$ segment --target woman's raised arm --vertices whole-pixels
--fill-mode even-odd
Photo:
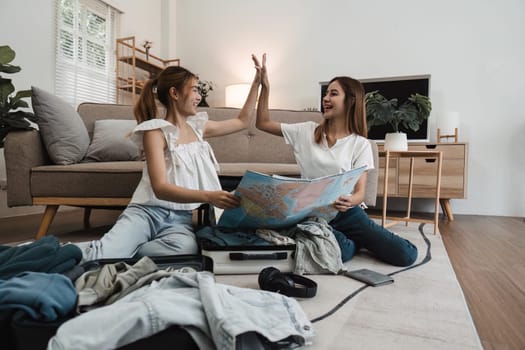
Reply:
[[[277,136],[283,136],[281,129],[281,123],[276,121],[271,121],[269,113],[269,82],[266,64],[266,54],[263,54],[262,66],[260,70],[261,74],[261,90],[260,94],[257,108],[256,127],[261,130]]]
[[[250,88],[250,90],[246,100],[237,117],[228,120],[218,121],[209,120],[206,124],[204,131],[204,136],[207,137],[221,136],[233,133],[248,127],[250,120],[253,116],[257,99],[257,94],[261,79],[261,66],[256,56],[252,54],[252,59],[255,65],[256,72]]]

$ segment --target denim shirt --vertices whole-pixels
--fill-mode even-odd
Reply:
[[[215,283],[213,274],[209,272],[196,272],[175,274],[127,295],[113,304],[86,313],[64,323],[47,345],[49,350],[83,348],[114,349],[162,331],[172,325],[179,325],[186,329],[201,349],[235,349],[239,336],[248,332],[257,332],[273,343],[287,338],[287,343],[278,345],[291,348],[310,343],[314,335],[312,324],[296,300],[276,293]]]

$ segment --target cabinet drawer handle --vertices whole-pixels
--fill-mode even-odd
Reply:
[[[435,144],[429,144],[425,145],[427,149],[434,149],[438,146]]]
[[[433,163],[437,160],[434,158],[427,158],[424,160],[428,163]]]

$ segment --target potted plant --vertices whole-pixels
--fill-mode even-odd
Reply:
[[[374,126],[385,125],[390,125],[395,133],[387,133],[385,137],[385,149],[400,151],[406,151],[408,148],[406,134],[401,131],[401,127],[407,130],[418,131],[422,123],[429,117],[431,110],[431,103],[429,97],[415,93],[411,95],[400,107],[396,98],[388,100],[376,90],[366,94],[365,99],[367,119],[367,124],[369,129]]]
[[[35,122],[36,120],[33,113],[20,110],[20,108],[29,108],[28,103],[21,99],[31,97],[31,90],[21,90],[12,95],[16,91],[11,79],[7,79],[0,75],[0,149],[3,145],[5,136],[13,129],[32,129],[30,121]],[[16,56],[15,51],[8,46],[0,46],[0,73],[11,74],[19,72],[22,68],[10,64]]]
[[[202,98],[198,106],[203,107],[209,107],[208,102],[207,104],[206,98],[208,95],[209,91],[213,91],[213,82],[209,81],[204,81],[199,79],[198,82],[197,86],[199,93],[200,94]]]

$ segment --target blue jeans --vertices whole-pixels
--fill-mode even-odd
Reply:
[[[192,212],[188,210],[172,210],[160,207],[130,204],[122,213],[113,227],[101,239],[88,242],[75,243],[83,251],[83,259],[87,261],[104,258],[123,258],[180,254],[197,254],[198,248],[192,225]]]
[[[345,250],[347,257],[351,251],[357,252],[360,248],[364,248],[373,253],[379,259],[394,266],[408,266],[414,263],[418,255],[417,248],[409,241],[395,234],[379,225],[369,218],[365,211],[361,207],[357,206],[343,212],[339,212],[335,218],[329,223],[334,230],[344,234],[347,238],[353,242],[354,246],[348,241],[338,239],[342,252]]]

